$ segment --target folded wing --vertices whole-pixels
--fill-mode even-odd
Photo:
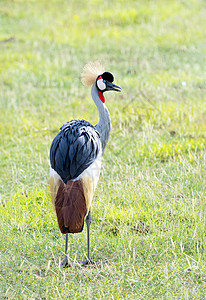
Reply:
[[[70,180],[72,180],[76,178],[95,161],[101,149],[100,136],[98,132],[91,123],[83,120],[79,120],[75,121],[71,121],[63,125],[60,129],[60,131],[54,139],[51,146],[50,151],[50,158],[51,168],[55,170],[59,175],[65,184]]]

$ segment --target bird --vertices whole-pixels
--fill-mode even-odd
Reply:
[[[120,92],[121,88],[113,83],[114,77],[111,72],[106,72],[99,61],[94,61],[86,64],[83,69],[81,76],[81,80],[84,86],[91,87],[91,96],[98,110],[99,116],[99,120],[97,124],[93,125],[89,122],[85,120],[72,120],[64,124],[52,142],[50,149],[50,190],[53,206],[56,213],[58,223],[61,233],[66,235],[65,250],[65,256],[62,262],[62,266],[65,267],[71,266],[68,259],[68,234],[82,232],[85,220],[87,227],[87,255],[86,259],[82,264],[85,265],[94,263],[90,254],[90,236],[91,214],[91,204],[95,189],[99,178],[103,155],[109,139],[111,127],[111,121],[109,112],[105,104],[104,92],[109,91],[115,91]]]

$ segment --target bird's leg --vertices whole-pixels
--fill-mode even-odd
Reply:
[[[66,267],[70,266],[69,262],[68,261],[68,232],[66,235],[65,250],[65,257],[62,262],[62,267],[66,268]]]
[[[89,212],[86,218],[87,232],[87,257],[86,261],[83,262],[83,265],[91,264],[95,263],[91,260],[90,251],[90,233],[91,217],[91,212],[89,209]]]
[[[90,252],[90,233],[91,217],[91,212],[89,209],[89,212],[86,218],[87,230],[87,258],[90,262],[91,261]]]

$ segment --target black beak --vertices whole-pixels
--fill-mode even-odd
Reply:
[[[109,82],[107,81],[106,87],[107,86],[106,90],[108,91],[112,90],[110,91],[114,90],[113,91],[121,92],[121,87],[120,87],[116,85],[111,82]]]

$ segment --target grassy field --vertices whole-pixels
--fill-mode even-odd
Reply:
[[[80,1],[44,0],[27,1],[23,0],[0,0],[0,11],[0,164],[0,299],[206,299],[206,94],[206,2],[202,0],[142,0],[116,1],[84,0]],[[81,70],[87,61],[101,59],[107,70],[114,74],[115,82],[123,88],[122,94],[106,93],[106,104],[111,113],[112,129],[109,143],[104,156],[102,171],[92,206],[91,247],[95,265],[82,267],[74,261],[86,258],[86,228],[82,233],[69,236],[69,255],[73,263],[71,268],[61,269],[61,261],[64,255],[64,238],[60,233],[49,195],[49,150],[51,142],[62,124],[71,119],[85,118],[95,124],[98,120],[97,110],[90,96],[90,90],[82,86],[80,79]]]

